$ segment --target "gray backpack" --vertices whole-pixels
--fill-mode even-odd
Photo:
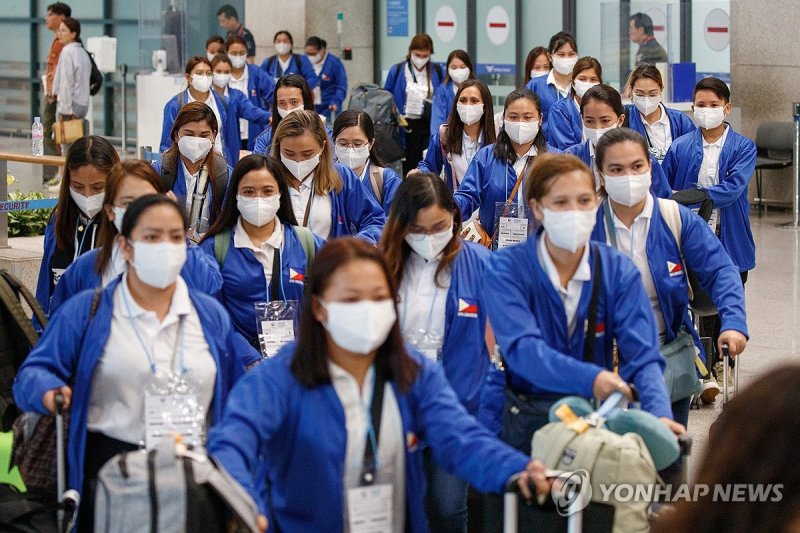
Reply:
[[[392,93],[374,84],[362,83],[353,88],[348,105],[348,110],[363,111],[373,120],[375,131],[375,150],[380,160],[384,163],[390,163],[405,158],[405,153],[399,142],[398,111]]]
[[[167,440],[157,448],[149,451],[136,451],[119,454],[107,462],[100,470],[97,481],[94,530],[99,533],[129,533],[139,532],[162,533],[223,533],[230,530],[228,521],[231,517],[238,522],[239,531],[258,533],[255,521],[260,512],[252,498],[221,466],[216,464],[199,448],[191,449]]]

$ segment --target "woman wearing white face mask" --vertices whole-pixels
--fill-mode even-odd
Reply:
[[[166,189],[174,193],[179,204],[185,206],[186,212],[191,214],[193,205],[197,206],[195,211],[198,218],[190,221],[190,226],[198,233],[190,236],[196,241],[217,218],[226,193],[231,168],[214,148],[214,141],[218,127],[214,113],[208,106],[200,102],[192,102],[184,106],[176,117],[170,135],[172,145],[153,166],[162,177]]]
[[[120,231],[127,206],[139,197],[151,194],[169,194],[174,200],[174,195],[166,190],[162,179],[148,162],[137,160],[128,160],[114,164],[106,180],[104,207],[97,216],[99,225],[98,246],[77,258],[64,273],[55,289],[51,301],[51,312],[55,312],[68,299],[79,292],[110,284],[127,270],[127,264],[122,255],[116,238]],[[216,296],[222,285],[222,277],[216,262],[210,259],[197,246],[189,245],[187,249],[187,260],[180,274],[190,289]]]
[[[256,137],[254,145],[253,152],[264,155],[270,154],[273,134],[283,118],[293,111],[306,110],[315,110],[311,89],[303,77],[295,74],[290,74],[279,79],[276,85],[272,103],[270,124]],[[326,126],[329,136],[331,131]]]
[[[652,164],[647,144],[641,135],[627,128],[608,132],[599,142],[597,148],[597,161],[608,197],[601,205],[593,235],[594,240],[608,243],[630,258],[640,271],[656,323],[662,353],[673,353],[681,346],[688,346],[673,356],[688,359],[688,366],[694,367],[695,346],[702,356],[704,348],[687,312],[688,300],[688,285],[684,270],[689,267],[711,295],[722,321],[722,330],[717,345],[728,344],[735,357],[746,346],[747,330],[743,288],[736,268],[706,224],[688,209],[670,200],[657,199],[649,190]],[[690,384],[695,387],[675,387],[671,394],[673,415],[676,422],[687,425],[692,388],[699,389],[696,377]],[[712,381],[702,396],[711,402],[720,389]]]
[[[280,159],[290,187],[289,193],[294,214],[298,224],[309,229],[324,239],[350,235],[356,235],[373,242],[378,241],[386,218],[381,207],[368,190],[368,186],[360,181],[350,168],[333,161],[333,151],[330,140],[319,116],[314,111],[295,111],[284,117],[276,131],[272,147],[272,156]]]
[[[64,175],[61,182],[58,203],[45,228],[44,252],[40,266],[35,296],[45,312],[49,312],[50,301],[54,290],[67,267],[82,254],[96,246],[99,226],[97,214],[102,210],[107,174],[119,159],[117,152],[107,140],[98,136],[88,136],[76,140],[67,153]]]
[[[465,81],[475,79],[473,63],[466,51],[458,49],[449,53],[446,63],[447,71],[442,83],[434,92],[431,111],[430,132],[431,136],[438,132],[441,125],[445,124],[455,101],[455,95]]]
[[[467,80],[459,88],[447,122],[441,126],[431,138],[425,159],[420,162],[417,169],[411,171],[408,176],[421,172],[431,172],[439,176],[444,168],[446,182],[452,193],[456,191],[463,180],[467,170],[480,149],[494,143],[496,139],[494,115],[491,95],[487,86],[481,80]]]
[[[211,62],[204,57],[196,56],[188,61],[185,71],[186,73],[187,89],[176,95],[167,102],[164,109],[160,147],[160,151],[164,153],[172,147],[174,140],[171,134],[177,116],[185,105],[197,101],[205,104],[212,110],[219,128],[212,140],[218,152],[224,155],[229,164],[234,164],[238,161],[240,144],[238,122],[228,120],[229,105],[223,96],[212,90],[213,84],[213,71]]]
[[[462,220],[469,220],[475,210],[479,210],[479,222],[467,225],[468,235],[480,234],[483,244],[499,247],[511,244],[522,235],[523,241],[528,231],[528,219],[525,214],[524,188],[523,183],[526,173],[538,155],[548,151],[548,145],[540,126],[541,122],[540,101],[536,94],[526,90],[515,90],[506,97],[503,115],[504,119],[503,126],[494,145],[486,146],[479,151],[468,168],[465,176],[454,196],[461,213]],[[511,221],[515,227],[513,233],[506,224],[507,220],[496,223],[501,218],[513,218],[518,220]]]
[[[201,249],[218,264],[222,273],[223,285],[219,296],[228,311],[237,330],[254,346],[259,346],[255,305],[260,302],[285,301],[301,302],[306,279],[310,266],[309,262],[323,242],[306,228],[298,227],[292,208],[287,180],[280,163],[272,157],[253,154],[242,159],[233,170],[230,186],[231,192],[228,196],[216,224],[210,228],[201,244]]]
[[[405,118],[408,123],[406,128],[401,129],[401,143],[405,148],[406,156],[403,166],[403,175],[407,174],[409,170],[414,169],[422,158],[422,153],[427,145],[431,134],[432,97],[444,78],[444,72],[439,64],[432,64],[430,60],[434,52],[432,38],[426,34],[417,34],[411,40],[405,60],[391,67],[388,73],[384,88],[392,93],[398,110]]]
[[[304,55],[293,53],[293,37],[287,30],[281,30],[275,33],[273,41],[276,54],[269,57],[264,60],[261,65],[261,69],[265,71],[277,83],[279,79],[290,74],[294,74],[301,75],[307,82],[311,89],[313,89],[319,86],[319,79],[309,59]]]
[[[545,128],[550,144],[560,150],[564,150],[583,141],[583,128],[580,115],[580,109],[582,98],[587,91],[594,86],[602,83],[602,67],[596,58],[586,56],[579,59],[573,69],[572,89],[569,98],[562,99],[554,103],[550,109]]]
[[[424,173],[407,178],[398,190],[397,201],[390,214],[382,238],[382,246],[390,271],[399,284],[399,321],[405,340],[430,359],[441,362],[448,380],[462,404],[473,416],[477,414],[480,393],[489,363],[487,344],[494,346],[493,336],[488,328],[480,288],[489,256],[488,251],[477,245],[463,241],[460,237],[460,214],[447,187],[436,174]],[[426,449],[425,459],[428,488],[428,517],[432,531],[466,531],[467,519],[466,495],[467,483],[437,466]]]
[[[348,79],[344,65],[340,58],[330,53],[327,48],[327,42],[316,36],[312,36],[307,39],[305,47],[306,55],[312,63],[315,72],[320,79],[319,93],[315,95],[315,110],[326,118],[327,123],[333,122],[333,116],[342,109],[348,90]]]
[[[531,79],[526,85],[525,88],[534,92],[540,97],[542,104],[543,123],[546,124],[551,106],[560,100],[567,98],[571,92],[573,69],[578,60],[578,48],[574,35],[563,31],[551,36],[547,51],[552,67],[546,75]]]
[[[25,410],[48,414],[54,412],[55,394],[61,393],[71,414],[67,452],[67,487],[81,492],[78,531],[92,531],[95,478],[100,468],[116,454],[139,449],[139,443],[154,444],[147,436],[147,427],[157,421],[145,413],[146,398],[159,395],[157,387],[183,379],[188,387],[171,397],[187,406],[198,405],[196,424],[201,418],[213,425],[219,418],[231,387],[244,372],[245,365],[256,361],[255,351],[239,352],[227,312],[213,298],[188,289],[179,274],[186,258],[186,220],[175,202],[158,194],[139,198],[128,207],[118,242],[123,256],[130,266],[125,274],[102,291],[85,291],[71,299],[61,307],[17,374],[13,390],[16,403]]]
[[[538,46],[531,49],[526,58],[524,70],[526,75],[522,88],[526,88],[526,86],[536,78],[547,76],[553,67],[549,56],[548,49],[542,46]]]
[[[383,167],[375,149],[375,134],[373,122],[369,115],[363,111],[347,110],[338,115],[334,124],[333,135],[336,160],[340,163],[351,169],[368,188],[377,202],[383,207],[384,213],[388,215],[392,203],[397,189],[401,181],[400,177],[391,169]]]
[[[599,84],[588,90],[584,95],[581,102],[580,111],[583,127],[583,136],[586,140],[582,143],[568,148],[565,152],[579,157],[592,171],[595,178],[596,187],[599,191],[601,186],[599,172],[595,163],[595,148],[599,140],[606,133],[622,126],[626,119],[620,94],[613,87],[603,84]],[[666,198],[671,197],[671,190],[661,167],[653,155],[651,159],[652,167],[652,177],[651,190],[656,196]]]
[[[425,485],[421,441],[430,446],[436,464],[473,484],[477,490],[499,492],[512,474],[521,472],[525,496],[531,496],[527,484],[533,482],[539,491],[548,491],[543,464],[500,443],[463,410],[440,367],[417,352],[404,349],[395,303],[397,293],[389,270],[378,249],[357,239],[339,239],[327,244],[317,256],[309,284],[297,342],[285,347],[280,354],[253,369],[238,385],[230,397],[223,422],[214,429],[209,440],[209,451],[255,498],[263,512],[271,517],[269,527],[304,532],[355,532],[355,524],[364,519],[382,523],[384,531],[421,533],[429,530],[424,505]],[[307,472],[314,472],[316,490],[308,491]],[[261,490],[265,477],[270,490],[268,499]]]
[[[633,104],[626,105],[626,112],[629,122],[629,127],[643,135],[647,140],[650,151],[660,163],[664,160],[667,151],[671,145],[673,140],[687,133],[693,132],[696,128],[691,119],[681,112],[664,106],[662,102],[663,81],[660,71],[652,65],[639,65],[630,75],[628,85],[632,93]]]

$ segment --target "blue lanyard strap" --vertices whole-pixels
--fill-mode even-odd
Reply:
[[[370,406],[367,418],[367,435],[368,439],[365,445],[361,478],[361,485],[371,485],[375,480],[375,473],[380,467],[380,462],[378,458],[378,441],[380,433],[384,392],[386,381],[382,374],[377,367],[373,365],[375,378]]]

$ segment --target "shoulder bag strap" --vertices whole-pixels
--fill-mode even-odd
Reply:
[[[374,193],[380,205],[383,205],[383,168],[375,166],[370,167],[370,182]]]
[[[671,233],[678,247],[680,257],[687,283],[689,300],[694,300],[694,293],[688,275],[688,270],[684,256],[682,252],[681,238],[682,226],[682,221],[680,217],[680,211],[678,203],[673,200],[658,198],[659,210]]]
[[[227,229],[214,236],[214,254],[221,270],[224,267],[225,259],[229,248],[231,231],[230,229]]]
[[[592,246],[591,250],[593,255],[592,290],[589,308],[589,313],[586,326],[583,362],[592,362],[594,359],[594,349],[596,330],[600,288],[602,283],[602,275],[600,255],[599,251],[596,246]]]
[[[603,201],[604,218],[606,229],[607,238],[615,249],[618,249],[618,245],[616,237],[615,226],[611,209],[610,203],[607,196]]]

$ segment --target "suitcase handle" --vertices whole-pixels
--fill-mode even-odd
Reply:
[[[65,398],[61,392],[56,392],[54,396],[55,411],[57,415],[63,415],[64,411],[65,403]]]

